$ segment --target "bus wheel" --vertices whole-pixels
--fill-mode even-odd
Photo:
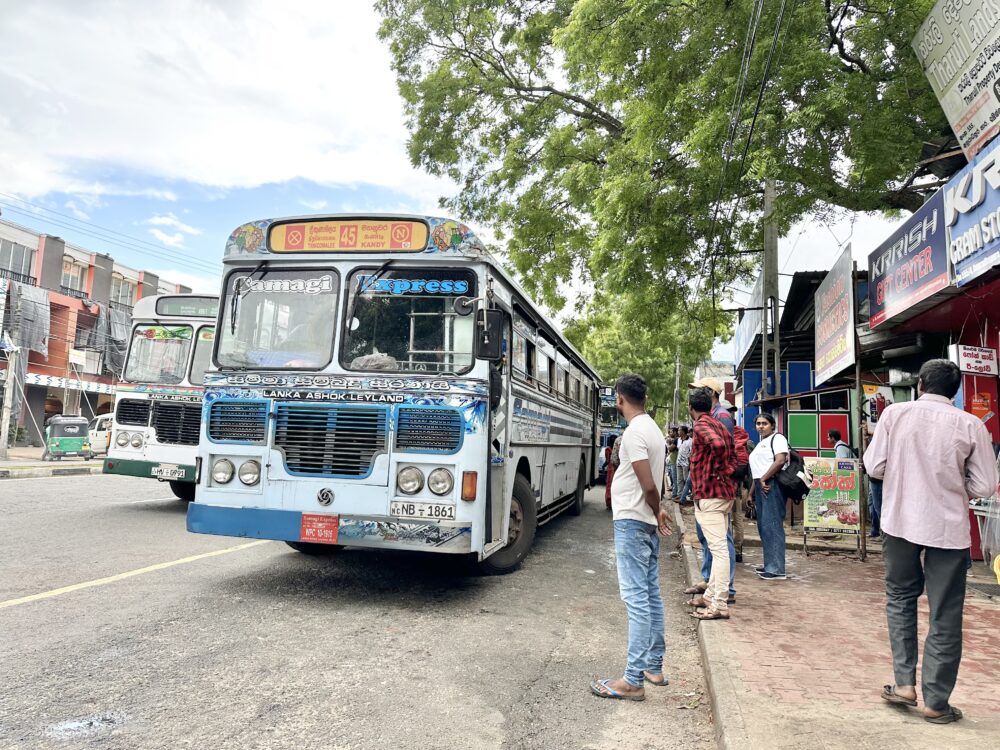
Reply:
[[[516,569],[527,555],[533,543],[537,526],[537,511],[533,491],[529,481],[519,473],[515,478],[511,502],[508,538],[506,546],[478,564],[484,574],[496,575],[509,573]]]
[[[169,485],[174,495],[179,499],[186,502],[190,502],[194,501],[195,497],[196,484],[192,482],[185,482],[170,480]]]
[[[287,545],[298,552],[308,555],[319,556],[331,555],[343,549],[343,545],[295,542],[286,541]]]
[[[582,514],[584,503],[584,496],[586,488],[586,468],[585,463],[581,462],[578,478],[578,482],[572,505],[570,505],[568,510],[571,515],[578,516]]]

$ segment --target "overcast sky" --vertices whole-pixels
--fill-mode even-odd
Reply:
[[[206,291],[217,291],[219,266],[225,239],[234,227],[250,219],[318,212],[373,211],[435,213],[439,196],[452,193],[453,186],[411,168],[405,152],[406,129],[386,46],[375,38],[379,19],[367,2],[227,0],[212,3],[180,0],[164,3],[50,0],[32,3],[5,3],[0,28],[0,205],[4,218],[55,235],[92,251],[108,252],[121,262]],[[835,224],[806,223],[781,241],[782,271],[827,269],[848,237],[860,262],[888,233],[891,223],[861,215]],[[716,355],[727,359],[732,346],[722,345]]]

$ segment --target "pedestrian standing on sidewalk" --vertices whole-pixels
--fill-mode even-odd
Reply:
[[[755,420],[755,426],[761,438],[750,455],[749,461],[751,474],[753,478],[758,530],[763,550],[764,565],[757,568],[757,575],[764,580],[782,580],[786,579],[785,564],[786,542],[784,528],[785,507],[786,502],[775,477],[785,464],[789,449],[787,439],[777,431],[775,418],[770,413],[760,413]]]
[[[619,453],[621,442],[621,436],[617,436],[613,443],[608,462],[606,474],[606,488],[605,497],[607,510],[612,510],[612,487],[614,476],[620,462],[620,457]]]
[[[691,616],[704,620],[729,619],[728,601],[730,574],[733,563],[727,539],[730,535],[730,515],[735,495],[735,483],[732,477],[735,467],[735,454],[732,436],[721,423],[710,414],[712,407],[711,395],[706,389],[698,388],[689,394],[689,409],[693,422],[693,444],[690,461],[690,473],[696,520],[702,531],[712,555],[711,568],[707,586],[702,596],[693,598],[689,603],[697,607]]]
[[[743,427],[735,424],[733,433],[737,467],[734,477],[737,485],[732,517],[733,540],[736,563],[741,563],[743,559],[744,527],[745,518],[744,513],[746,502],[746,492],[747,482],[750,478],[748,445],[750,441],[749,435]],[[723,405],[735,422],[737,410],[735,406],[723,401]]]
[[[890,405],[881,415],[863,462],[873,479],[884,479],[881,517],[887,601],[886,606],[895,684],[883,686],[882,698],[890,703],[916,706],[917,626],[917,601],[926,588],[929,611],[929,627],[924,646],[921,675],[925,720],[942,725],[962,718],[962,712],[948,703],[958,675],[962,651],[962,623],[970,543],[969,498],[989,497],[997,487],[998,478],[989,434],[981,420],[951,404],[963,379],[957,365],[943,358],[925,362],[918,375],[918,400]]]
[[[677,486],[677,467],[678,445],[678,431],[676,426],[671,426],[666,442],[667,448],[667,473],[670,480],[670,489],[672,498],[677,498],[679,490]]]
[[[659,535],[668,536],[672,530],[667,510],[660,506],[661,484],[664,476],[665,444],[661,430],[645,411],[647,389],[645,381],[640,375],[627,374],[616,382],[617,408],[629,423],[621,439],[619,465],[612,488],[615,548],[620,591],[628,614],[628,643],[627,664],[623,678],[593,680],[590,685],[591,692],[599,697],[639,701],[645,699],[644,682],[665,687],[669,682],[662,669],[665,650],[663,605],[659,585]]]
[[[870,537],[875,538],[881,537],[881,525],[883,481],[875,478],[866,473],[868,481],[868,504],[870,527]],[[862,438],[867,452],[871,437],[866,421],[862,426]]]
[[[682,505],[687,502],[686,494],[689,490],[689,459],[692,446],[692,442],[687,425],[680,425],[678,432],[679,436],[678,441],[677,473],[678,481],[674,494],[674,499]]]

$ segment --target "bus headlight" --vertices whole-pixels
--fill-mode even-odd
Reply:
[[[116,444],[120,447],[124,447],[128,445],[130,438],[129,433],[125,432],[119,432],[116,438]]]
[[[232,480],[235,469],[233,463],[227,459],[219,459],[213,464],[212,471],[212,477],[215,482],[219,484],[225,484]]]
[[[260,478],[261,470],[260,464],[254,460],[248,460],[241,465],[238,472],[239,481],[248,486],[257,484]]]
[[[424,482],[424,478],[422,473],[418,468],[411,466],[407,466],[400,470],[397,476],[397,485],[400,491],[410,495],[415,494],[423,488]]]
[[[427,484],[432,493],[442,496],[450,493],[454,486],[454,479],[452,474],[447,468],[437,468],[430,473]]]
[[[140,433],[136,433],[132,435],[130,442],[131,446],[135,448],[140,448],[143,444],[143,435]]]

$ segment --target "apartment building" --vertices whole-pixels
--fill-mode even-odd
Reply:
[[[155,294],[190,292],[189,288],[158,277],[148,271],[132,269],[115,261],[111,256],[72,245],[57,236],[44,234],[5,220],[0,221],[0,305],[3,334],[7,341],[17,341],[18,327],[36,325],[38,320],[23,320],[23,308],[14,304],[15,292],[33,300],[31,316],[48,315],[48,335],[46,341],[27,350],[27,367],[23,377],[22,406],[16,420],[21,442],[38,442],[47,418],[55,414],[91,416],[111,411],[121,364],[120,359],[127,341],[131,309],[138,299]],[[6,358],[0,355],[0,380],[6,380]]]

